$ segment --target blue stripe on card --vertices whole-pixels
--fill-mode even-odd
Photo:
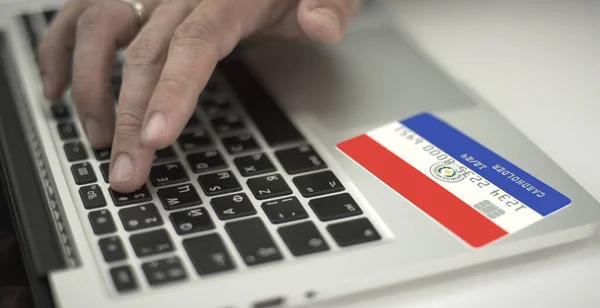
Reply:
[[[571,200],[567,197],[523,170],[457,130],[445,122],[428,113],[423,113],[402,121],[401,123],[425,139],[493,184],[541,215],[546,216],[570,204]]]

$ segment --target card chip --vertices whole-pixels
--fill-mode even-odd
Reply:
[[[505,214],[505,211],[500,208],[492,203],[492,202],[488,200],[484,200],[474,205],[474,207],[487,217],[491,219],[494,219],[499,217]]]

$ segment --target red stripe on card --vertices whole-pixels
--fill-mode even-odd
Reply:
[[[446,228],[473,247],[480,247],[507,234],[507,232],[496,225],[467,204],[399,157],[385,148],[367,135],[360,136],[338,144],[339,149],[395,191],[400,194]]]

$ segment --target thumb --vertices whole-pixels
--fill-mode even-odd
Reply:
[[[301,0],[299,4],[298,13],[298,21],[301,28],[311,40],[317,43],[328,45],[336,44],[342,38],[345,31],[352,18],[360,8],[362,4],[362,0]]]

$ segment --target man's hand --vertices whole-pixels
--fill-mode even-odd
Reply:
[[[340,40],[348,23],[361,4],[361,0],[138,0],[144,5],[143,28],[129,4],[121,0],[72,0],[57,15],[39,49],[39,60],[46,96],[51,99],[59,98],[72,77],[72,92],[80,119],[90,142],[96,148],[112,147],[110,182],[113,189],[122,192],[131,192],[141,187],[148,177],[155,150],[166,147],[175,141],[194,111],[197,100],[218,62],[230,53],[241,39],[264,36],[308,40],[322,44],[333,44]],[[110,84],[114,52],[123,46],[128,46],[124,64],[123,81],[116,118]]]

